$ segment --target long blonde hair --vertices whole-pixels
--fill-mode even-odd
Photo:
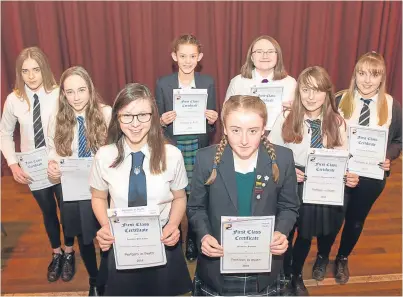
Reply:
[[[373,75],[382,75],[382,77],[378,92],[377,108],[379,120],[377,125],[381,126],[386,123],[388,116],[388,109],[386,95],[386,68],[384,58],[379,54],[375,52],[368,52],[360,57],[355,66],[353,74],[350,83],[349,89],[345,93],[340,102],[339,107],[342,112],[345,119],[350,119],[354,110],[355,106],[354,101],[354,95],[357,88],[356,83],[356,75],[358,71],[362,71],[364,67],[368,68],[369,72]]]
[[[107,125],[101,110],[102,103],[102,99],[96,91],[90,76],[84,68],[80,66],[75,66],[68,69],[62,74],[60,82],[60,88],[58,112],[56,116],[55,143],[55,147],[59,156],[72,156],[72,144],[74,137],[74,129],[77,124],[77,120],[74,110],[68,102],[65,93],[65,88],[64,84],[66,79],[71,76],[74,75],[80,76],[86,83],[89,92],[90,98],[85,111],[86,130],[85,134],[87,141],[87,150],[91,150],[95,154],[99,147],[106,143],[107,131]]]
[[[30,110],[30,102],[27,96],[25,89],[25,83],[22,76],[22,66],[25,60],[30,58],[36,61],[40,68],[43,81],[43,86],[46,93],[50,93],[53,89],[57,88],[57,85],[49,64],[48,59],[44,52],[40,48],[36,47],[30,47],[22,50],[18,56],[16,60],[16,64],[15,71],[16,77],[14,89],[13,91],[18,98],[25,100],[28,105],[28,110]]]
[[[263,127],[265,127],[267,122],[267,111],[265,103],[257,96],[252,96],[234,95],[229,98],[224,104],[221,114],[221,121],[225,126],[226,119],[231,112],[239,110],[245,110],[253,112],[257,114],[262,118],[264,123]],[[228,143],[227,137],[224,133],[220,142],[217,146],[216,154],[214,158],[213,169],[210,176],[205,183],[207,185],[213,184],[216,178],[217,174],[217,167],[219,164],[223,153],[225,148]],[[265,135],[262,135],[261,140],[262,143],[265,147],[272,161],[272,174],[274,182],[278,182],[279,176],[279,169],[276,160],[276,153],[274,147],[270,142]]]

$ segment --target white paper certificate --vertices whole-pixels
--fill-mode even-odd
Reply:
[[[231,217],[221,216],[221,242],[224,252],[224,256],[220,258],[220,272],[224,274],[227,273],[252,273],[271,272],[272,255],[270,251],[270,244],[273,236],[275,220],[275,216],[245,217]]]
[[[349,155],[347,150],[323,149],[315,149],[313,148],[309,150],[305,172],[307,179],[304,183],[303,194],[303,202],[305,203],[331,205],[337,205],[342,206],[344,202],[344,194],[345,184],[343,179],[347,169],[348,157]]]
[[[144,268],[158,266],[166,264],[166,256],[164,244],[161,242],[162,230],[159,217],[159,208],[156,204],[155,206],[107,209],[111,231],[115,239],[113,246],[115,259],[116,269],[120,270]]]
[[[176,111],[176,118],[173,123],[173,134],[176,135],[203,134],[206,133],[206,120],[205,113],[207,105],[207,89],[173,89],[173,110]]]
[[[350,172],[355,173],[361,176],[382,180],[385,172],[378,165],[379,162],[384,162],[386,158],[386,154],[388,138],[388,128],[375,128],[357,125],[350,125],[349,128],[348,138],[349,142],[349,151],[351,155],[348,166]]]
[[[93,159],[92,157],[88,158],[68,158],[60,160],[61,180],[62,189],[63,195],[63,201],[72,201],[87,200],[91,200],[91,195],[89,183],[89,178],[91,166]]]
[[[256,96],[260,97],[260,98],[266,105],[268,116],[268,120],[266,126],[266,130],[271,130],[273,126],[276,119],[282,110],[282,106],[283,86],[268,85],[268,82],[263,84],[259,84],[251,88],[251,93]]]
[[[47,150],[45,146],[31,151],[20,153],[16,153],[20,166],[33,180],[32,184],[27,184],[32,191],[38,190],[50,187],[54,185],[49,179],[47,174],[48,162],[48,155]]]

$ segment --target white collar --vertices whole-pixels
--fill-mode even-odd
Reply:
[[[128,143],[127,144],[126,136],[123,135],[122,137],[124,137],[123,146],[124,144],[124,158],[127,158],[133,151],[130,147]],[[145,144],[140,150],[145,156],[145,158],[150,158],[150,150],[148,144]]]
[[[252,72],[252,78],[256,81],[260,83],[261,83],[263,79],[267,79],[268,81],[272,81],[274,76],[274,71],[267,76],[269,77],[264,77],[260,75],[256,69],[253,69]]]
[[[259,149],[258,149],[254,159],[252,160],[249,166],[246,170],[241,169],[239,163],[238,165],[237,159],[235,156],[235,152],[231,152],[233,153],[234,163],[234,168],[236,172],[245,174],[254,171],[257,165],[257,161],[258,157]]]
[[[362,98],[361,94],[357,91],[359,90],[355,90],[354,96],[356,100],[361,101],[360,99]],[[373,101],[373,102],[377,102],[379,94],[379,92],[377,92],[373,97],[365,99],[367,100],[369,99]]]
[[[27,95],[27,97],[33,100],[34,98],[34,96],[36,93],[39,98],[43,95],[45,94],[43,85],[41,86],[39,90],[35,92],[30,89],[25,83],[24,85],[25,91]]]

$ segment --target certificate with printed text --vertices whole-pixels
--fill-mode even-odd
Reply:
[[[344,191],[345,187],[344,178],[347,168],[347,164],[349,155],[347,150],[323,149],[317,149],[313,148],[309,150],[305,171],[305,175],[307,178],[304,183],[303,194],[303,203],[330,205],[337,205],[342,206],[344,203]]]
[[[350,125],[349,128],[348,135],[349,151],[351,155],[348,166],[350,172],[358,174],[360,176],[382,180],[384,177],[384,170],[379,167],[378,164],[385,161],[386,157],[387,144],[388,140],[388,128],[375,128],[357,125]]]
[[[54,184],[49,180],[47,172],[48,164],[48,154],[47,150],[45,146],[28,152],[16,153],[16,155],[20,166],[33,180],[32,184],[28,184],[31,191],[43,189],[53,186]]]
[[[270,251],[270,245],[274,232],[275,216],[234,217],[221,216],[221,243],[224,252],[224,256],[220,258],[220,272],[224,274],[237,273],[259,273],[271,271],[272,255]]]
[[[207,105],[207,89],[173,89],[173,110],[176,111],[176,118],[173,123],[173,135],[179,135],[202,134],[206,133],[206,118],[205,113]]]
[[[266,130],[271,130],[273,126],[276,119],[283,109],[282,104],[283,86],[270,85],[269,83],[262,83],[264,84],[259,84],[251,88],[252,95],[257,96],[266,104],[268,119],[266,126]]]
[[[161,242],[162,230],[159,215],[159,207],[156,205],[151,206],[109,209],[107,210],[111,232],[115,239],[113,246],[116,266],[116,270],[135,269],[166,265],[166,258],[165,245]]]
[[[61,182],[62,189],[63,195],[63,201],[72,201],[87,200],[91,200],[91,195],[89,183],[89,178],[93,157],[87,158],[68,158],[60,160]]]

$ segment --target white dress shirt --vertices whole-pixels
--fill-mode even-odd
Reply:
[[[50,117],[48,128],[48,160],[54,160],[58,162],[63,158],[57,154],[54,141],[55,137],[56,123],[56,113]],[[68,156],[74,158],[78,158],[78,151],[79,147],[78,142],[79,127],[78,122],[74,129],[74,135],[72,143],[72,156]],[[105,120],[107,128],[111,118],[112,108],[107,105],[102,105],[101,110]],[[81,116],[85,119],[85,112],[82,114],[76,114],[76,117]],[[93,154],[91,151],[91,157]]]
[[[146,175],[147,197],[147,205],[159,205],[161,225],[165,225],[168,221],[172,202],[174,197],[171,190],[175,191],[185,189],[188,183],[187,175],[182,154],[180,150],[174,146],[169,144],[165,144],[167,168],[165,172],[157,175],[151,174],[150,169],[150,158],[151,154],[148,145],[144,145],[141,150],[145,156],[143,163],[143,169]],[[96,154],[92,166],[90,176],[90,186],[100,191],[109,191],[111,198],[111,208],[124,208],[128,207],[128,197],[130,172],[132,165],[131,149],[125,140],[124,142],[124,157],[123,161],[118,167],[114,168],[110,167],[118,155],[118,151],[116,145],[112,144],[101,147]]]
[[[285,143],[282,137],[282,128],[285,120],[289,113],[290,112],[282,112],[278,117],[269,135],[269,141],[275,144],[286,147],[292,150],[294,158],[295,165],[305,167],[306,165],[307,158],[311,143],[311,134],[310,124],[305,120],[316,120],[308,118],[305,114],[303,125],[303,138],[301,143]],[[344,124],[339,127],[340,137],[342,141],[342,145],[333,149],[341,149],[348,150],[347,136],[346,125]],[[326,148],[326,134],[322,141],[324,146]],[[323,119],[320,115],[319,119]]]
[[[30,103],[30,109],[28,106],[27,102],[22,98],[17,97],[15,93],[13,92],[8,95],[4,105],[3,115],[0,124],[1,150],[7,161],[8,165],[10,165],[18,163],[15,152],[14,132],[17,121],[20,123],[20,136],[21,144],[20,151],[25,152],[30,151],[35,149],[33,121],[34,94],[37,94],[40,105],[41,119],[45,142],[47,146],[47,136],[48,124],[50,116],[56,112],[58,104],[59,88],[55,88],[50,92],[48,94],[42,86],[37,92],[34,92],[25,85],[25,90]]]
[[[263,79],[268,79],[268,85],[277,86],[283,86],[283,94],[282,98],[283,104],[290,102],[294,100],[295,93],[295,89],[297,84],[295,79],[289,75],[283,79],[279,80],[273,80],[273,74],[269,75],[269,77],[263,77],[254,69],[252,72],[252,79],[242,77],[241,74],[238,75],[231,80],[226,93],[225,101],[229,99],[232,95],[253,95],[251,88],[261,83]]]

